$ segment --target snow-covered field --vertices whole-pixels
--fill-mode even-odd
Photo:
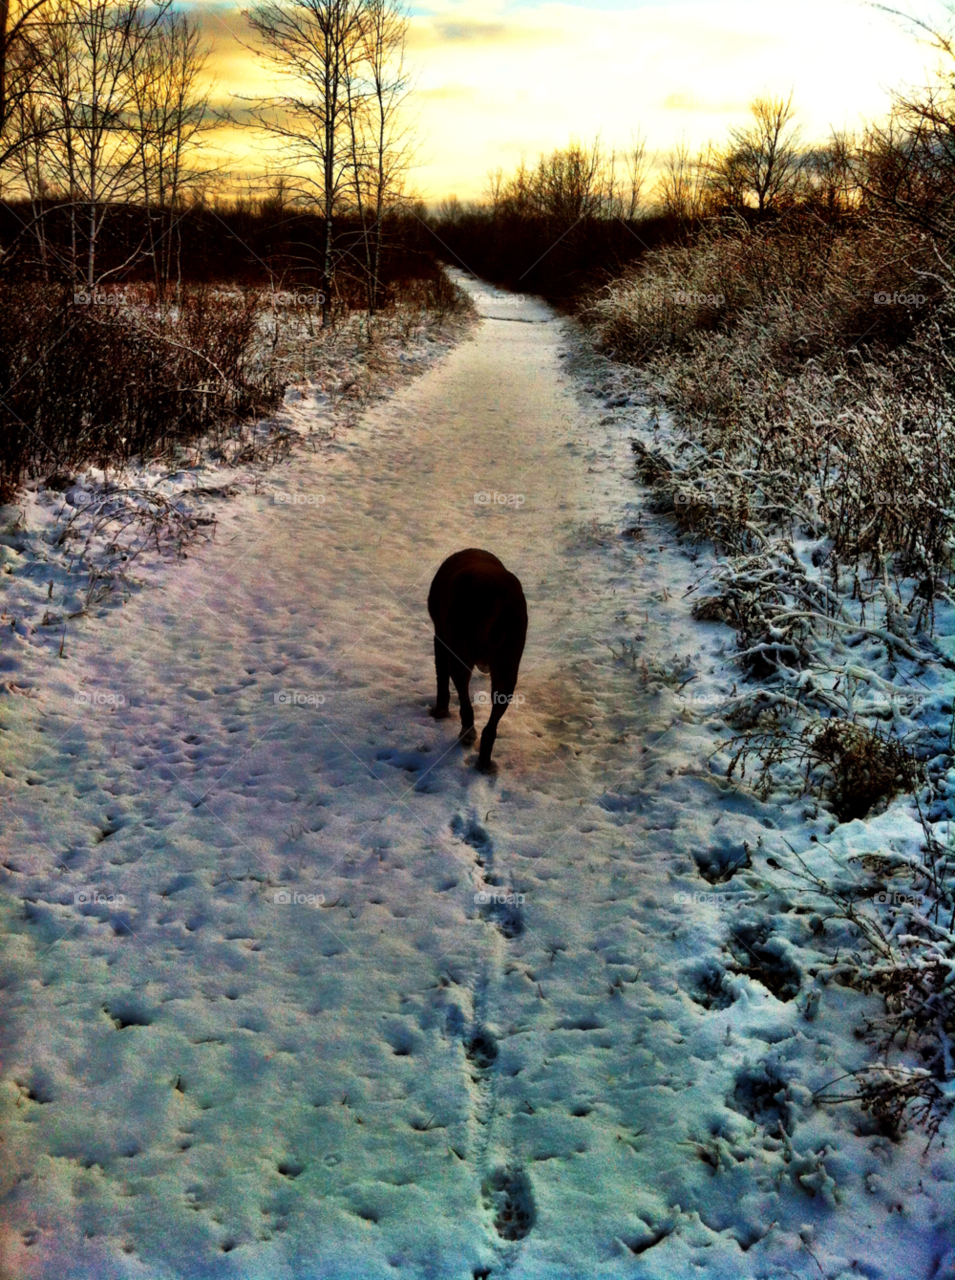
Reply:
[[[944,1128],[930,1149],[916,1130],[894,1143],[852,1104],[823,1109],[811,1094],[871,1059],[852,1029],[881,1002],[812,976],[822,961],[813,903],[787,870],[788,844],[819,866],[868,848],[917,847],[921,831],[901,801],[879,818],[838,826],[812,803],[762,804],[721,776],[712,711],[738,680],[726,627],[692,621],[687,591],[701,573],[634,485],[629,440],[644,410],[593,396],[573,332],[536,301],[496,300],[482,288],[482,325],[443,361],[352,427],[265,474],[259,488],[218,509],[218,534],[128,603],[71,629],[62,659],[19,626],[3,632],[4,679],[18,687],[1,698],[2,812],[2,1266],[8,1276],[58,1280],[129,1277],[380,1278],[804,1277],[952,1280],[955,1165]],[[491,549],[522,579],[531,620],[515,705],[503,717],[490,778],[455,740],[456,722],[429,719],[434,680],[426,590],[441,559],[465,545]],[[291,405],[301,427],[319,408],[306,399]]]

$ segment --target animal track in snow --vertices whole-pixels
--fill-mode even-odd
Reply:
[[[495,925],[506,939],[512,939],[523,933],[525,928],[520,903],[508,901],[516,895],[489,890],[486,895],[492,899],[488,904],[480,904],[481,914],[484,919]]]
[[[518,1241],[527,1236],[534,1225],[536,1215],[530,1179],[521,1168],[500,1167],[490,1174],[482,1183],[482,1196],[485,1208],[494,1213],[494,1228],[503,1241]]]
[[[706,959],[691,976],[691,982],[685,989],[692,1000],[703,1008],[709,1010],[723,1010],[731,1006],[737,998],[737,993],[733,991],[725,968],[713,959]]]
[[[520,1241],[528,1235],[535,1221],[535,1209],[530,1179],[522,1168],[505,1163],[487,1171],[496,1107],[495,1100],[496,1068],[499,1057],[498,1041],[480,1020],[487,1003],[490,973],[486,973],[475,992],[475,1021],[464,1044],[465,1055],[473,1073],[473,1118],[478,1127],[477,1164],[482,1173],[481,1196],[485,1210],[493,1214],[493,1226],[500,1240],[509,1243]],[[486,886],[474,895],[483,919],[495,925],[505,939],[510,940],[522,933],[525,925],[517,896],[500,887],[494,868],[494,845],[490,835],[473,813],[466,819],[459,814],[452,818],[450,828],[456,838],[473,849]]]
[[[713,846],[705,850],[693,850],[692,854],[700,875],[710,884],[727,883],[740,870],[749,868],[752,864],[749,844],[744,841],[741,847],[731,844],[724,846]]]
[[[478,1070],[486,1070],[493,1064],[498,1055],[497,1041],[485,1028],[477,1028],[468,1041],[465,1047],[466,1056],[471,1064]]]
[[[729,1105],[772,1133],[779,1132],[791,1134],[793,1126],[792,1108],[788,1083],[783,1077],[777,1065],[772,1062],[764,1062],[753,1068],[744,1068],[737,1074],[734,1092]]]
[[[475,896],[482,918],[495,925],[506,939],[510,940],[522,934],[525,927],[520,904],[515,895],[501,886],[493,868],[494,860],[494,844],[489,834],[473,815],[466,820],[460,815],[455,815],[450,824],[451,832],[460,840],[474,850],[476,862],[483,873],[486,887],[479,890]]]
[[[770,933],[768,926],[761,924],[739,925],[732,930],[726,945],[736,962],[732,967],[735,972],[744,974],[759,982],[782,1002],[787,1002],[797,995],[801,986],[801,975],[795,964],[784,954],[784,939]]]
[[[385,748],[376,752],[375,760],[390,764],[394,767],[410,773],[419,772],[427,766],[427,761],[424,757],[424,753],[420,751],[401,751]]]
[[[488,833],[476,820],[472,815],[466,822],[461,815],[455,815],[450,824],[451,831],[460,840],[474,849],[479,864],[483,866],[489,863],[493,858],[493,844]]]

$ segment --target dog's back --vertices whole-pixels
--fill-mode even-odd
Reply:
[[[433,581],[428,599],[428,609],[437,634],[460,660],[469,666],[489,667],[497,658],[516,655],[518,663],[523,649],[527,626],[526,603],[520,581],[496,556],[484,550],[469,548],[452,555],[441,565]]]

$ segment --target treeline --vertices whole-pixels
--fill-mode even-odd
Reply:
[[[901,216],[910,226],[921,222],[937,241],[948,244],[948,210],[955,181],[955,155],[950,132],[952,112],[943,90],[912,99],[900,97],[886,124],[868,126],[857,136],[836,132],[825,143],[809,145],[800,133],[792,98],[759,98],[751,104],[749,123],[732,130],[723,144],[712,143],[694,153],[683,143],[661,158],[651,158],[641,137],[623,152],[575,142],[509,174],[491,174],[485,200],[466,205],[452,198],[438,209],[433,226],[457,258],[477,273],[524,292],[534,292],[572,307],[583,304],[599,287],[626,274],[650,251],[667,245],[688,246],[718,227],[739,232],[802,228],[825,239]]]
[[[625,154],[604,151],[597,142],[590,146],[576,142],[540,158],[533,168],[522,162],[511,175],[499,170],[490,175],[485,200],[463,204],[453,197],[443,202],[431,219],[434,230],[457,264],[479,275],[521,292],[535,293],[569,306],[594,283],[621,273],[645,248],[671,241],[679,232],[679,222],[665,209],[649,209],[644,202],[648,160],[644,141],[637,137]]]
[[[178,298],[184,284],[213,284],[223,282],[264,290],[308,292],[317,299],[322,296],[326,278],[323,255],[326,226],[322,216],[291,202],[280,183],[270,195],[232,199],[188,199],[175,209],[158,254],[141,251],[156,229],[153,214],[140,203],[112,204],[104,210],[97,242],[93,292],[120,292],[128,285],[151,284],[157,297]],[[75,207],[69,201],[49,199],[42,202],[10,201],[0,205],[0,243],[8,247],[0,266],[0,288],[14,280],[63,286],[64,292],[90,291],[87,279],[64,268],[72,256]],[[423,207],[413,205],[392,210],[384,224],[378,250],[375,308],[390,306],[408,280],[436,280],[439,272],[434,252],[435,239],[426,226]],[[353,213],[335,218],[335,257],[331,301],[331,317],[368,306],[368,278],[363,259],[364,225]],[[156,263],[161,253],[165,258],[157,284]]]

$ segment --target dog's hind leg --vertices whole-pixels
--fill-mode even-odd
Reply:
[[[437,719],[442,719],[450,716],[450,656],[444,643],[435,634],[434,641],[434,649],[437,687],[437,691],[435,704],[431,711],[432,716]]]

